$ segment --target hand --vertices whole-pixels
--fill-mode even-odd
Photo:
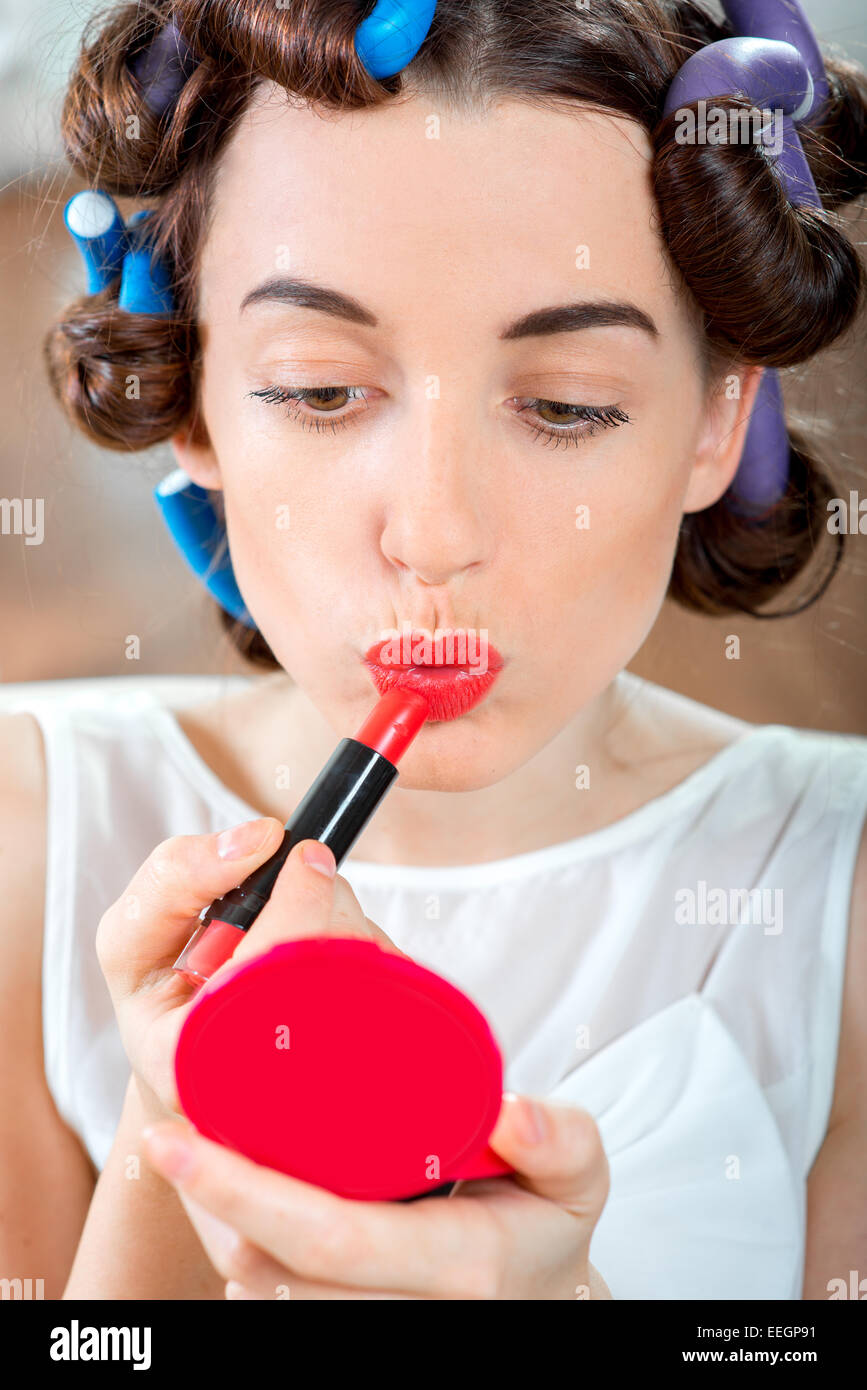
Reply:
[[[409,1204],[350,1200],[261,1166],[200,1136],[184,1121],[148,1126],[144,1132],[148,1160],[176,1189],[217,1272],[227,1280],[227,1299],[540,1299],[611,1298],[609,1290],[589,1260],[590,1239],[609,1192],[609,1169],[597,1127],[590,1114],[576,1107],[534,1102],[543,1122],[543,1138],[531,1143],[525,1129],[527,1098],[506,1094],[489,1144],[516,1169],[515,1176],[460,1182],[449,1197],[431,1197]]]
[[[196,926],[200,911],[239,883],[274,853],[281,841],[284,827],[274,818],[263,818],[218,834],[174,837],[159,844],[98,924],[96,952],[110,992],[124,1048],[147,1113],[157,1118],[179,1112],[174,1080],[174,1057],[178,1036],[195,996],[187,982],[170,968]],[[230,960],[216,971],[204,989],[221,982],[227,969],[267,950],[281,941],[316,935],[358,936],[375,939],[385,950],[398,950],[383,932],[365,916],[347,881],[336,874],[334,856],[327,847],[308,839],[294,846],[278,877],[270,899]],[[331,877],[304,861],[308,852],[330,871]]]

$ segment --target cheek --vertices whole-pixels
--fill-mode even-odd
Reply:
[[[502,535],[510,536],[511,563],[503,564],[504,585],[517,609],[525,614],[528,623],[554,626],[570,618],[580,618],[583,626],[596,625],[602,635],[614,625],[641,628],[650,610],[656,612],[664,596],[676,545],[689,471],[689,454],[683,441],[649,437],[612,441],[582,461],[580,444],[573,452],[578,456],[571,477],[560,468],[557,484],[530,481],[509,524],[503,519]]]
[[[225,500],[228,534],[236,573],[243,591],[263,614],[266,610],[284,622],[289,613],[308,614],[322,622],[337,615],[343,597],[352,589],[351,576],[358,575],[360,537],[357,511],[333,498],[316,499],[309,505],[303,489],[293,486],[276,487],[270,477],[257,487],[256,478],[246,479],[242,494],[227,481]]]
[[[223,464],[224,494],[228,535],[236,577],[254,620],[266,637],[278,661],[316,698],[328,657],[348,640],[365,638],[363,627],[378,596],[376,577],[370,570],[375,561],[375,535],[365,533],[365,507],[358,496],[342,500],[329,490],[323,491],[312,474],[292,470],[283,459],[273,459],[260,449],[254,464],[248,457],[237,471]],[[329,677],[333,693],[334,672]]]
[[[211,441],[219,463],[228,535],[236,577],[254,616],[281,629],[290,615],[314,614],[320,621],[331,612],[359,562],[360,533],[359,518],[364,515],[363,500],[356,491],[347,499],[335,484],[328,458],[323,461],[301,434],[295,441],[287,424],[275,429],[276,407],[251,406],[233,372],[212,370],[202,399]]]

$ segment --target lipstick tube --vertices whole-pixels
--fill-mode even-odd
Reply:
[[[381,698],[354,738],[343,738],[326,764],[285,825],[283,840],[275,853],[238,886],[211,904],[173,967],[195,988],[203,984],[233,953],[267,902],[283,864],[293,846],[304,839],[319,840],[331,849],[339,865],[398,775],[396,764],[421,728],[430,711],[428,702],[415,691],[394,689]]]

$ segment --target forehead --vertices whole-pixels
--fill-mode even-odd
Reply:
[[[222,157],[215,184],[212,220],[201,263],[202,313],[231,313],[257,281],[276,271],[328,281],[373,306],[386,330],[412,305],[417,313],[450,314],[472,302],[474,314],[502,320],[504,308],[531,308],[570,292],[627,297],[647,304],[664,323],[671,282],[661,240],[654,229],[650,146],[645,131],[633,121],[578,107],[551,111],[510,99],[479,113],[455,112],[423,93],[361,111],[316,111],[266,83],[242,117]]]

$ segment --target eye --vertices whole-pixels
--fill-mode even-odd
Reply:
[[[364,410],[369,408],[369,402],[361,388],[346,386],[285,387],[271,386],[247,393],[267,403],[285,405],[289,416],[306,429],[335,431],[348,425]],[[544,423],[534,423],[528,414],[528,423],[537,437],[548,443],[574,445],[606,428],[612,428],[631,421],[629,415],[617,405],[600,407],[577,405],[540,398],[513,397],[511,403],[517,404],[516,414],[531,413]],[[361,410],[346,410],[351,401],[361,401]]]
[[[537,437],[542,436],[546,442],[552,441],[556,444],[576,445],[605,428],[613,428],[631,421],[629,415],[617,405],[600,407],[569,404],[540,398],[524,398],[514,397],[512,401],[518,403],[516,414],[522,415],[526,412],[530,412],[545,422],[540,425],[527,420]]]
[[[363,409],[368,407],[360,388],[344,386],[286,387],[272,386],[247,393],[270,404],[283,404],[287,406],[287,414],[298,421],[303,428],[319,430],[329,429],[333,431],[340,427],[345,427],[353,417],[361,412],[357,410],[345,412],[345,405],[352,400],[364,401]]]

